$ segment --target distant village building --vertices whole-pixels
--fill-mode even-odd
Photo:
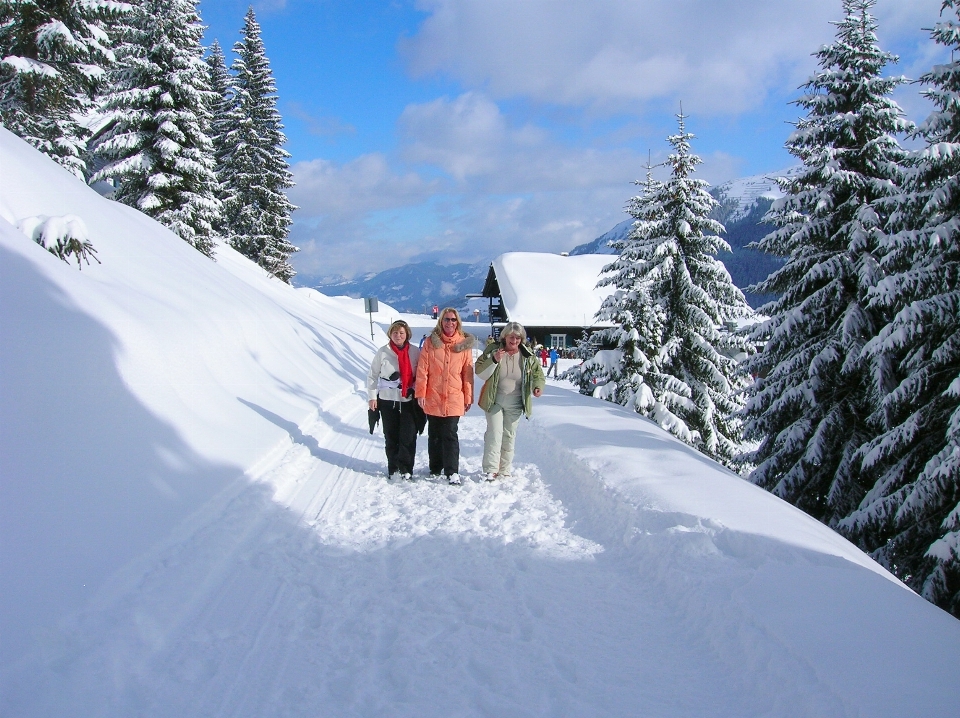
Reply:
[[[497,329],[509,321],[516,321],[522,324],[530,337],[547,346],[572,347],[585,331],[612,326],[609,322],[598,322],[595,317],[604,299],[614,291],[613,287],[596,288],[603,267],[616,259],[610,255],[591,254],[574,256],[546,253],[512,252],[498,256],[490,265],[482,294],[489,302],[490,321]]]

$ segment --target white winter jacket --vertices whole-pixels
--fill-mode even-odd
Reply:
[[[373,359],[367,379],[367,386],[368,400],[380,399],[392,401],[408,401],[411,400],[400,396],[400,379],[392,380],[388,379],[395,374],[399,375],[398,357],[388,344],[379,349]],[[416,380],[419,351],[418,346],[408,343],[413,382]]]

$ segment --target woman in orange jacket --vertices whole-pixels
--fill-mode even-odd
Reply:
[[[428,428],[428,452],[430,473],[435,477],[445,475],[450,484],[460,484],[458,421],[473,404],[473,362],[472,349],[476,340],[472,335],[464,333],[460,316],[456,309],[448,307],[440,312],[436,327],[423,345],[418,363],[415,395],[427,416]]]

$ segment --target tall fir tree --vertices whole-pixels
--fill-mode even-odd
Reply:
[[[878,47],[875,22],[869,12],[875,0],[843,0],[845,18],[837,24],[837,40],[816,53],[821,69],[804,86],[805,94],[795,103],[807,111],[785,146],[804,164],[798,175],[780,184],[787,195],[774,203],[766,218],[780,227],[755,245],[764,252],[787,259],[783,267],[750,290],[780,297],[759,310],[771,318],[760,325],[754,337],[765,345],[749,364],[755,377],[745,413],[745,436],[760,443],[747,458],[756,465],[750,479],[831,526],[857,507],[866,489],[856,452],[877,431],[870,421],[878,396],[890,388],[891,376],[883,362],[871,362],[861,351],[884,325],[884,313],[869,305],[869,291],[882,278],[878,254],[886,217],[879,202],[895,193],[901,180],[904,153],[894,136],[911,128],[889,93],[906,80],[901,77],[881,78],[881,70],[896,58]]]
[[[594,343],[611,349],[601,349],[591,362],[603,368],[604,384],[593,393],[600,397],[642,412],[652,404],[653,397],[643,377],[651,367],[651,359],[659,348],[649,343],[653,338],[662,334],[664,322],[662,307],[650,298],[648,285],[643,274],[643,239],[637,234],[643,224],[661,219],[663,209],[655,199],[664,186],[653,178],[653,167],[648,159],[645,180],[636,182],[643,190],[628,202],[627,211],[635,220],[631,233],[609,244],[617,253],[617,259],[604,267],[597,286],[614,286],[614,291],[603,302],[597,316],[598,320],[612,323],[612,328],[598,332]]]
[[[874,419],[884,430],[861,449],[865,469],[877,479],[855,512],[840,522],[840,528],[884,565],[925,597],[960,617],[960,61],[937,66],[919,79],[927,86],[924,93],[937,108],[917,131],[928,145],[911,155],[903,192],[892,202],[891,233],[882,240],[884,278],[870,292],[871,307],[893,318],[866,347],[866,354],[874,360],[891,363],[899,383],[884,396]],[[960,2],[947,0],[942,4],[955,18],[938,23],[931,32],[935,41],[956,54],[960,47]]]
[[[731,249],[718,235],[725,229],[709,216],[718,203],[707,191],[707,183],[692,176],[701,159],[690,151],[692,135],[685,130],[685,116],[680,112],[678,134],[667,138],[674,150],[667,160],[672,175],[662,185],[648,176],[643,193],[632,200],[627,209],[636,220],[629,236],[615,246],[621,251],[617,260],[606,267],[598,285],[613,285],[616,289],[597,315],[616,324],[606,339],[621,352],[611,380],[601,391],[607,398],[635,409],[712,458],[732,467],[741,453],[740,395],[747,382],[738,360],[749,351],[749,341],[727,329],[727,321],[752,316],[752,311],[716,254]]]
[[[223,202],[228,194],[228,179],[224,164],[228,149],[227,139],[231,126],[231,117],[234,105],[233,81],[226,67],[224,54],[216,39],[211,46],[206,61],[209,73],[209,83],[211,92],[209,109],[210,119],[208,134],[212,143],[217,181],[217,198]],[[225,215],[222,213],[216,226],[219,234],[225,236],[229,234]]]
[[[294,185],[288,162],[289,155],[282,147],[286,140],[279,113],[276,108],[276,88],[252,6],[247,13],[241,39],[233,48],[238,56],[232,65],[234,76],[234,98],[222,167],[221,179],[225,190],[224,206],[231,245],[279,279],[289,283],[295,273],[288,257],[299,250],[287,240],[295,208],[283,192]]]
[[[90,179],[116,181],[115,199],[151,215],[205,255],[213,257],[216,224],[223,209],[217,191],[212,142],[207,135],[211,94],[200,42],[203,30],[194,0],[142,0],[127,27],[114,80],[114,90],[104,100],[105,130],[91,142],[95,157],[105,164]]]
[[[103,83],[105,72],[115,59],[108,30],[117,19],[131,9],[128,4],[108,1],[86,2],[79,0],[0,0],[0,119],[3,125],[82,179],[86,171],[84,159],[88,131],[81,122],[82,116],[90,110],[96,93]]]

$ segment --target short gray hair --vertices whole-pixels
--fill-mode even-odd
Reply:
[[[513,334],[519,336],[521,341],[526,341],[526,332],[523,326],[517,322],[509,322],[504,327],[501,333],[501,339],[505,340],[508,335]]]

